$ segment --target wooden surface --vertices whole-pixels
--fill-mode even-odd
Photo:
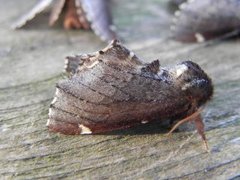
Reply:
[[[65,78],[63,73],[64,57],[69,55],[92,52],[103,48],[106,44],[101,42],[92,32],[78,31],[64,31],[58,26],[51,28],[47,28],[47,15],[43,15],[25,29],[14,31],[9,28],[11,23],[30,8],[37,1],[29,0],[14,0],[8,1],[0,0],[0,136],[0,179],[24,179],[43,178],[56,179],[60,178],[73,179],[161,179],[240,179],[240,41],[236,39],[229,41],[215,43],[209,46],[198,44],[183,44],[170,39],[169,26],[171,22],[171,14],[166,10],[165,1],[148,0],[129,1],[125,0],[112,2],[114,19],[119,33],[125,44],[143,59],[150,61],[158,58],[163,66],[174,64],[183,60],[190,59],[200,64],[213,79],[215,86],[215,93],[213,99],[206,107],[203,114],[206,126],[206,134],[210,145],[211,153],[206,153],[200,138],[196,132],[182,128],[170,138],[164,135],[169,130],[158,124],[151,124],[104,135],[74,136],[66,136],[47,132],[46,124],[49,105],[54,94],[56,82],[60,79]]]

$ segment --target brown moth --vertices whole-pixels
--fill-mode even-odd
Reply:
[[[157,59],[149,64],[143,64],[141,60],[131,51],[126,48],[119,41],[115,40],[105,48],[95,53],[78,55],[74,57],[67,57],[66,66],[66,70],[70,77],[59,82],[56,87],[56,93],[49,110],[49,119],[47,123],[48,128],[52,131],[70,135],[79,134],[93,134],[105,132],[118,129],[122,129],[152,121],[162,121],[168,119],[174,120],[178,123],[172,129],[170,133],[181,124],[187,121],[193,121],[202,139],[206,142],[204,131],[204,125],[200,113],[200,109],[211,97],[213,93],[213,88],[211,80],[207,75],[196,63],[189,61],[185,61],[172,67],[162,67]]]
[[[174,24],[171,28],[173,33],[174,38],[181,41],[190,42],[203,42],[203,41],[223,36],[234,31],[240,32],[240,0],[189,0],[186,2],[181,4],[179,8],[180,10],[175,12]],[[231,34],[235,35],[238,33],[233,33]]]
[[[106,0],[40,0],[28,13],[23,16],[15,23],[11,26],[15,29],[23,27],[27,22],[33,20],[35,16],[43,11],[51,5],[52,5],[52,8],[49,20],[49,25],[52,27],[59,18],[60,14],[64,14],[64,22],[63,24],[65,29],[84,29],[88,30],[91,28],[95,33],[97,35],[104,41],[109,41],[116,38],[116,35],[108,5]]]

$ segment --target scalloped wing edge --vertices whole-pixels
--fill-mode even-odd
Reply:
[[[180,39],[180,41],[187,41],[185,40],[181,40],[181,37],[179,38],[174,35],[174,30],[175,32],[176,28],[179,18],[182,14],[187,8],[190,4],[195,2],[195,0],[186,0],[188,1],[181,3],[183,4],[180,4],[179,8],[180,9],[175,11],[174,16],[172,19],[172,23],[173,23],[170,27],[170,29],[174,38],[176,39]],[[205,41],[205,37],[201,34],[197,32],[196,32],[189,42],[194,41],[198,42],[200,43]]]
[[[19,18],[16,22],[12,24],[11,28],[13,29],[17,29],[21,28],[25,25],[30,21],[36,17],[36,15],[40,13],[48,7],[54,0],[40,0],[40,2],[39,2],[27,13]]]
[[[101,38],[101,40],[110,42],[111,41],[117,37],[116,32],[116,28],[113,24],[111,15],[110,10],[107,4],[106,0],[103,0],[93,1],[102,4],[104,11],[105,12],[108,19],[105,17],[104,21],[108,21],[108,25],[107,29],[103,27],[101,23],[100,23],[95,20],[94,19],[93,15],[89,13],[90,9],[93,8],[91,4],[89,0],[81,0],[81,4],[84,12],[85,12],[87,20],[91,23],[91,28],[94,32],[95,34]],[[78,1],[80,0],[75,0]]]
[[[82,54],[74,56],[69,56],[65,58],[65,72],[69,75],[71,76],[75,74],[83,69],[87,68],[91,68],[95,66],[99,61],[105,59],[100,57],[105,54],[105,52],[110,51],[116,47],[120,47],[125,54],[125,59],[122,59],[122,63],[124,64],[133,65],[142,65],[142,63],[140,59],[131,51],[129,50],[125,47],[122,44],[119,40],[112,40],[112,41],[108,46],[103,49],[90,54]],[[110,63],[111,59],[106,60],[109,61]],[[112,56],[111,54],[110,57]]]

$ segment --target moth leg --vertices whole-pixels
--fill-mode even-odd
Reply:
[[[81,23],[80,22],[78,17],[77,10],[75,3],[75,1],[73,0],[68,0],[66,3],[66,14],[64,20],[64,28],[67,29],[78,29],[82,27]]]
[[[176,129],[182,124],[188,121],[190,121],[194,119],[198,116],[199,116],[199,115],[201,111],[201,109],[198,109],[198,110],[189,116],[188,116],[185,118],[179,121],[178,122],[178,123],[173,126],[171,130],[167,133],[167,136],[170,136],[172,132]]]
[[[199,114],[194,120],[196,128],[204,143],[204,145],[207,151],[209,152],[209,148],[206,137],[204,131],[204,123],[203,123],[201,115]]]

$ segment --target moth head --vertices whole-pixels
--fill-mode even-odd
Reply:
[[[177,84],[180,86],[182,91],[185,91],[187,96],[196,100],[197,104],[200,106],[202,105],[212,97],[213,91],[213,87],[211,79],[208,76],[200,67],[200,66],[195,63],[191,61],[185,61],[175,66],[175,76]]]

